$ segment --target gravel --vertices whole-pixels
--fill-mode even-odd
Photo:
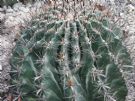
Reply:
[[[135,17],[135,6],[130,4],[128,5],[127,5],[125,9],[129,9],[122,15],[124,15],[124,19],[128,21],[127,22],[123,27],[124,31],[125,29],[127,33],[125,34],[127,34],[125,38],[124,43],[127,49],[130,54],[132,61],[132,63],[134,67],[132,72],[129,76],[127,83],[129,94],[128,94],[129,96],[127,97],[127,101],[135,101],[135,19],[134,21]]]

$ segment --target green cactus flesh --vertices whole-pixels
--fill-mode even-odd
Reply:
[[[12,69],[11,74],[12,79],[11,82],[13,86],[12,90],[14,94],[15,92],[22,97],[22,101],[105,101],[125,101],[127,94],[127,89],[125,81],[121,72],[121,70],[128,70],[128,68],[122,68],[124,64],[126,66],[131,65],[129,55],[126,50],[121,41],[121,34],[120,29],[115,27],[106,19],[99,20],[92,15],[87,15],[87,20],[82,17],[72,20],[65,20],[52,16],[50,19],[48,14],[48,17],[41,18],[32,22],[30,27],[22,31],[21,37],[18,41],[14,50],[13,51],[13,56],[11,60]]]
[[[0,0],[0,6],[6,6],[4,5],[8,6],[12,6],[16,3],[18,3],[18,0]]]

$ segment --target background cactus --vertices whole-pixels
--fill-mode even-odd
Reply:
[[[15,0],[0,0],[0,6],[4,6],[4,5],[8,6],[12,6],[19,1]]]
[[[12,79],[11,81],[12,85],[11,92],[17,96],[20,95],[23,101],[105,101],[124,101],[127,94],[127,88],[124,80],[123,73],[125,71],[130,71],[130,67],[131,63],[129,55],[126,50],[121,41],[122,33],[114,24],[110,23],[108,19],[99,11],[92,10],[89,0],[79,1],[66,0],[62,2],[61,1],[53,2],[52,6],[48,8],[48,11],[32,21],[31,26],[27,28],[21,32],[21,37],[18,41],[14,50],[13,51],[13,56],[11,60],[12,69],[11,74]]]
[[[0,6],[4,7],[3,6],[11,6],[12,7],[15,3],[22,2],[23,4],[27,4],[29,2],[32,3],[39,0],[0,0]],[[40,1],[40,0],[39,1]]]

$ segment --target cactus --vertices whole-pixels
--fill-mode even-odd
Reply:
[[[4,6],[4,5],[8,6],[12,6],[19,1],[15,0],[0,0],[0,6]]]
[[[24,4],[31,3],[35,2],[37,0],[0,0],[0,6],[11,6],[11,7],[16,3],[20,2]]]
[[[32,20],[29,27],[22,31],[20,39],[17,41],[15,49],[13,51],[13,56],[11,60],[12,69],[11,72],[11,78],[12,76],[11,84],[13,85],[11,89],[12,93],[16,95],[21,97],[22,101],[105,101],[125,101],[127,93],[127,89],[125,81],[123,76],[123,72],[130,70],[131,61],[126,49],[122,44],[121,38],[122,36],[122,31],[117,27],[109,21],[108,17],[102,17],[102,12],[89,10],[86,5],[87,3],[78,2],[74,1],[69,4],[68,0],[63,2],[61,7],[56,5],[49,7],[48,11],[40,16],[36,19]],[[80,8],[84,10],[80,14]],[[64,3],[67,6],[63,6]],[[84,6],[80,6],[83,4]]]

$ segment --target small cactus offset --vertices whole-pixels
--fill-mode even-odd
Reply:
[[[121,41],[122,34],[121,30],[111,23],[109,21],[107,17],[103,17],[102,12],[94,10],[90,7],[91,2],[88,0],[81,1],[77,0],[67,0],[63,1],[59,0],[59,2],[54,1],[45,13],[41,15],[36,19],[32,20],[31,26],[27,28],[21,32],[21,36],[17,43],[15,48],[13,51],[13,56],[11,60],[12,69],[11,72],[11,78],[12,76],[11,84],[13,85],[11,89],[12,93],[16,96],[20,96],[23,101],[125,101],[127,94],[127,89],[126,84],[124,78],[123,72],[130,70],[131,61],[129,55],[126,50]]]

